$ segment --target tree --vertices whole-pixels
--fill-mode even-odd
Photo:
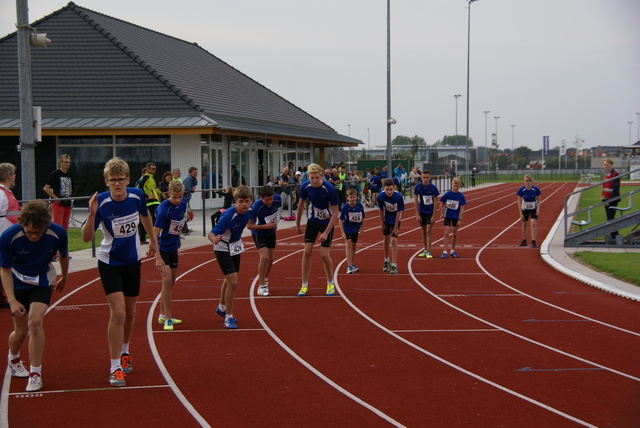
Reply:
[[[392,141],[392,145],[407,145],[407,146],[411,144],[411,138],[407,136],[401,135],[397,135]]]
[[[365,148],[363,147],[361,150],[358,160],[364,161],[373,159],[373,156],[367,152]]]
[[[441,143],[444,145],[459,147],[466,147],[466,136],[464,135],[456,135],[454,136],[444,136],[444,137]],[[470,137],[469,142],[469,146],[473,148],[473,141]]]
[[[426,156],[426,141],[424,138],[417,135],[413,135],[415,136],[411,138],[411,155],[410,159],[412,159],[415,163],[418,152],[422,150],[422,154],[421,159],[424,159]]]

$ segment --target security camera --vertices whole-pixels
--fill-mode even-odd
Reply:
[[[394,118],[390,117],[387,122],[389,124],[396,124],[397,122]]]

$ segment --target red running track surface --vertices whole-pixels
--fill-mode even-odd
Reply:
[[[536,248],[518,247],[521,237],[515,194],[517,183],[467,191],[467,204],[456,250],[462,258],[441,260],[442,220],[434,225],[434,260],[417,258],[422,243],[412,204],[406,204],[399,240],[399,276],[382,273],[383,254],[378,212],[368,212],[356,259],[360,272],[347,276],[343,239],[336,238],[331,250],[338,292],[334,297],[324,296],[325,280],[317,248],[314,254],[309,295],[298,298],[302,239],[293,229],[279,230],[275,264],[270,275],[271,298],[255,297],[258,254],[248,238],[242,260],[235,314],[239,328],[233,332],[222,328],[222,319],[214,314],[222,278],[209,246],[181,252],[179,278],[174,288],[174,313],[185,322],[166,333],[156,321],[160,278],[150,262],[143,263],[143,281],[131,351],[135,371],[126,377],[126,388],[109,387],[106,330],[109,312],[96,269],[73,273],[63,295],[56,295],[45,321],[47,340],[43,369],[44,390],[33,394],[23,392],[27,380],[5,377],[0,406],[0,422],[15,426],[185,426],[436,426],[600,426],[637,427],[640,417],[637,401],[640,396],[640,312],[638,303],[605,293],[572,279],[545,264]],[[569,183],[541,183],[543,202],[538,223],[539,245],[562,209],[563,197],[575,187]],[[7,338],[12,326],[6,317],[0,331]],[[28,365],[28,350],[21,352]]]

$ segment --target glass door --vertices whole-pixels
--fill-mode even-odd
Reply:
[[[270,150],[268,153],[267,174],[271,177],[272,183],[281,171],[283,167],[282,162],[282,151],[276,150]]]

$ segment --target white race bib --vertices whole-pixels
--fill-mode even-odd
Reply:
[[[522,205],[522,209],[525,210],[535,210],[536,208],[536,201],[524,201],[523,199]]]
[[[395,203],[390,203],[386,201],[385,202],[385,209],[389,212],[396,212],[398,208],[397,204]]]
[[[448,209],[457,210],[459,206],[459,201],[457,200],[452,200],[450,199],[446,201],[446,208]]]
[[[278,212],[276,212],[273,214],[265,217],[265,222],[266,224],[271,223],[278,223],[279,221],[279,217]]]
[[[170,224],[170,226],[168,230],[168,233],[172,235],[180,235],[185,222],[184,218],[180,220],[172,220]]]
[[[313,209],[314,217],[319,220],[325,220],[330,218],[330,214],[328,210],[326,209],[319,209],[314,207]]]
[[[242,241],[238,240],[229,244],[229,252],[231,256],[234,256],[244,252],[244,246]]]
[[[360,212],[348,212],[348,221],[354,223],[362,223],[363,219],[362,213]]]
[[[423,205],[433,205],[433,196],[431,195],[422,195]]]
[[[134,213],[126,216],[113,219],[111,223],[112,227],[113,233],[114,238],[124,238],[134,236],[137,230],[137,226],[139,221],[139,216],[138,211]]]

